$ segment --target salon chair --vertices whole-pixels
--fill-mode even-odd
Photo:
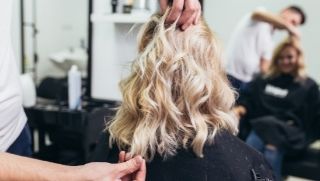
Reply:
[[[320,143],[319,145],[320,139],[320,126],[319,128],[315,128],[313,132],[310,129],[307,136],[308,140],[309,146],[303,151],[301,153],[294,156],[286,155],[284,159],[283,166],[283,175],[289,175],[308,179],[320,181]],[[316,147],[315,145],[316,142]]]
[[[315,148],[310,146],[303,152],[299,155],[295,157],[285,157],[285,159],[283,165],[283,175],[287,175],[299,177],[314,180],[320,181],[320,148]]]
[[[320,181],[320,148],[316,148],[312,146],[312,142],[313,143],[317,141],[320,141],[320,127],[318,128],[313,128],[314,131],[310,134],[309,135],[308,142],[310,146],[300,153],[294,156],[292,156],[286,155],[284,159],[283,166],[283,174],[285,177],[288,176],[294,176],[308,179]],[[245,140],[249,133],[251,129],[251,127],[249,123],[245,119],[240,121],[240,130],[239,135],[238,135],[240,139]]]

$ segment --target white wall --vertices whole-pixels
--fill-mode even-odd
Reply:
[[[121,100],[121,94],[118,85],[119,81],[125,76],[130,68],[130,62],[134,59],[137,54],[137,43],[136,38],[138,27],[140,25],[128,24],[121,24],[110,22],[95,22],[93,25],[93,34],[92,71],[91,96],[96,99],[111,100]],[[111,14],[110,0],[94,0],[94,13],[101,14]],[[133,26],[138,26],[131,31],[130,31]]]
[[[37,66],[38,82],[44,77],[49,76],[61,77],[66,75],[64,71],[60,69],[49,60],[48,56],[54,53],[73,47],[80,47],[80,40],[83,39],[87,42],[88,8],[88,0],[25,0],[25,15],[27,22],[32,21],[32,1],[36,1],[36,22],[38,30],[37,43],[37,50],[39,58],[39,61]],[[26,28],[27,32],[27,46],[26,48],[27,52],[26,65],[32,65],[32,40],[30,35],[31,33],[30,28]]]
[[[136,29],[133,33],[128,33],[133,24],[124,24],[102,23],[98,23],[94,25],[93,49],[92,64],[92,81],[91,85],[92,97],[96,99],[113,100],[121,100],[121,96],[120,91],[118,88],[119,81],[124,77],[130,68],[130,62],[134,59],[137,54],[136,43],[136,39],[135,35],[137,34]]]
[[[248,0],[205,0],[204,10],[204,14],[207,21],[209,25],[216,33],[221,40],[224,47],[226,47],[230,36],[236,25],[239,20],[246,14],[253,10],[257,7],[262,6],[275,13],[279,12],[283,8],[289,5],[294,4],[301,6],[307,14],[307,21],[305,25],[301,27],[303,46],[305,51],[306,57],[307,70],[311,77],[315,78],[316,80],[320,81],[320,60],[318,60],[319,54],[319,44],[320,40],[319,36],[320,30],[319,17],[320,19],[320,13],[319,9],[320,5],[320,1],[316,0]],[[277,34],[275,39],[278,41],[283,38],[285,34]]]

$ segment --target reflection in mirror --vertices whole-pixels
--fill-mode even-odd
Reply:
[[[68,71],[72,65],[77,65],[81,71],[84,78],[86,75],[87,57],[87,48],[88,4],[87,0],[22,0],[23,24],[23,53],[24,57],[23,60],[24,72],[31,73],[36,83],[47,77],[65,77]]]

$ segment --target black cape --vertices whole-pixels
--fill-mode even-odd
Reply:
[[[236,137],[226,131],[221,131],[215,136],[214,144],[204,146],[204,158],[200,158],[195,155],[191,149],[189,150],[182,149],[178,150],[176,155],[165,160],[158,155],[149,163],[147,163],[147,180],[150,181],[225,181],[254,181],[263,180],[268,181],[275,180],[271,168],[260,153],[257,152],[248,146]],[[115,145],[112,149],[108,149],[108,135],[104,133],[100,139],[97,147],[93,155],[92,161],[117,163],[119,151]]]

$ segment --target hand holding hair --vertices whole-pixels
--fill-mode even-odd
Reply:
[[[189,26],[197,24],[201,15],[201,6],[199,0],[160,0],[160,6],[163,13],[168,7],[171,7],[171,9],[168,16],[165,22],[171,24],[177,21],[177,26],[181,28],[182,30],[186,30]]]

